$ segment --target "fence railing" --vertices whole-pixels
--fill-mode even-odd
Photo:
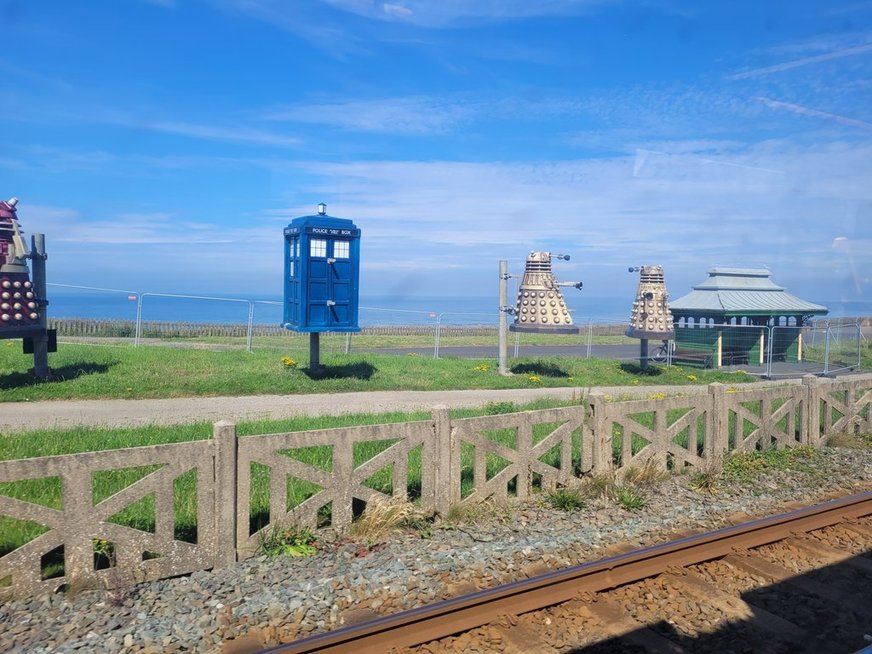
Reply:
[[[708,365],[715,367],[740,367],[750,373],[767,378],[798,374],[794,368],[785,374],[778,363],[805,363],[804,372],[827,375],[860,367],[862,346],[872,331],[872,319],[818,319],[802,326],[780,325],[706,324],[693,327],[677,327],[678,337],[668,350],[667,364]],[[49,315],[49,324],[63,336],[102,334],[131,339],[133,345],[140,346],[145,338],[202,337],[241,339],[222,344],[227,347],[264,348],[282,348],[305,336],[280,327],[281,302],[265,300],[147,292],[141,293],[117,289],[50,284],[57,286],[115,294],[137,303],[135,319],[115,321],[95,319],[93,323],[80,319],[60,320]],[[435,358],[439,358],[446,338],[491,335],[496,346],[499,312],[430,311],[361,306],[361,316],[369,315],[372,325],[362,321],[364,335],[413,335],[427,338]],[[590,358],[595,355],[629,361],[638,359],[638,341],[624,337],[625,321],[617,317],[613,320],[577,320],[579,336],[560,336],[559,344],[579,347],[578,355]],[[182,300],[189,308],[199,303],[228,305],[227,322],[149,320],[149,309]],[[349,333],[332,340],[322,340],[322,346],[346,353],[352,352],[355,336]],[[605,340],[626,346],[604,353],[596,347]],[[513,356],[517,358],[525,335],[515,331]],[[258,322],[266,310],[271,314],[272,323]],[[382,320],[391,320],[393,325],[380,324]]]
[[[627,389],[629,399],[615,399],[598,390],[591,391],[582,404],[560,408],[452,420],[447,407],[434,408],[430,420],[380,425],[238,437],[232,422],[216,422],[211,440],[0,462],[0,523],[32,526],[25,544],[0,554],[0,595],[32,593],[75,582],[109,585],[160,578],[225,565],[252,555],[272,531],[292,525],[343,532],[371,503],[394,498],[415,500],[424,511],[445,514],[453,505],[476,503],[492,498],[521,499],[591,475],[621,475],[634,466],[652,465],[664,470],[719,469],[727,452],[823,445],[834,434],[872,432],[872,373],[828,380],[809,375],[800,382],[762,382],[731,387],[718,384],[695,389],[680,387],[648,396],[643,389]],[[105,479],[120,470],[139,470],[135,481],[95,499],[95,478]],[[151,525],[130,522],[126,509],[144,503],[151,505]],[[28,501],[27,490],[45,484],[51,500]],[[101,568],[99,554],[113,553]],[[48,574],[50,560],[59,568]]]

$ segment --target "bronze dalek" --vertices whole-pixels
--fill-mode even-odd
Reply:
[[[578,327],[573,325],[573,321],[560,290],[560,286],[570,286],[581,289],[582,282],[557,282],[551,268],[551,252],[533,252],[527,256],[523,278],[519,287],[516,305],[513,311],[514,321],[509,330],[517,332],[552,333],[568,334],[578,332]],[[570,256],[557,254],[553,257],[557,259],[569,260]]]
[[[640,339],[640,366],[644,371],[648,364],[648,339],[668,341],[675,337],[673,318],[668,306],[668,297],[663,270],[660,265],[629,268],[629,272],[640,272],[640,279],[629,325],[626,331],[627,336]]]
[[[645,339],[658,339],[667,340],[675,337],[673,318],[668,306],[668,297],[663,270],[660,265],[629,268],[630,272],[640,271],[640,278],[637,294],[633,306],[630,322],[625,334],[630,337]]]

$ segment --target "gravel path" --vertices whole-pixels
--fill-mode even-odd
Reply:
[[[509,507],[490,506],[477,521],[433,524],[431,533],[407,530],[376,541],[324,540],[315,556],[308,558],[253,558],[227,568],[164,581],[124,587],[119,592],[89,591],[50,594],[0,605],[0,651],[33,654],[53,652],[126,653],[192,652],[213,653],[233,651],[223,641],[232,640],[238,652],[297,639],[366,617],[411,608],[467,589],[488,587],[541,572],[544,567],[561,567],[603,557],[603,548],[627,542],[637,546],[663,540],[667,532],[692,528],[706,530],[725,525],[729,517],[741,513],[759,516],[782,510],[785,502],[810,502],[823,499],[828,494],[872,490],[872,449],[827,448],[792,471],[769,472],[742,483],[723,484],[714,495],[692,490],[689,476],[675,476],[645,489],[647,507],[630,513],[611,500],[593,499],[581,510],[566,512],[552,508],[543,499]]]

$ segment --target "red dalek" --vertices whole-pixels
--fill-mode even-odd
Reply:
[[[16,212],[17,198],[12,198],[7,201],[0,201],[0,330],[12,327],[26,327],[40,325],[40,307],[29,275],[27,263],[30,253],[23,239]]]
[[[48,303],[46,298],[45,251],[44,234],[32,234],[31,249],[26,246],[18,221],[16,211],[17,197],[6,201],[0,201],[0,339],[22,339],[24,354],[33,354],[34,366],[31,372],[37,379],[49,379],[51,374],[47,360],[47,353],[56,351],[56,330],[47,328],[46,308]],[[32,263],[32,279],[28,269],[28,258]]]

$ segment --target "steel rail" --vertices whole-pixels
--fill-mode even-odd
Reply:
[[[516,615],[568,601],[584,593],[594,593],[663,573],[674,566],[683,567],[723,557],[737,550],[758,547],[781,540],[795,533],[806,532],[837,524],[845,519],[858,518],[872,514],[872,491],[701,534],[687,537],[499,586],[460,597],[447,600],[263,650],[263,654],[295,654],[347,652],[381,654],[395,648],[410,647],[474,628],[494,621],[505,615]]]

